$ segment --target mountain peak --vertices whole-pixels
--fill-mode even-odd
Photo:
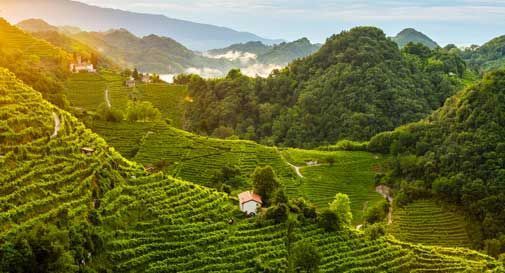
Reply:
[[[49,24],[45,21],[41,19],[35,18],[30,18],[32,19],[27,19],[20,22],[16,25],[18,27],[28,32],[33,32],[52,31],[58,31],[58,28]]]
[[[407,44],[411,42],[416,43],[420,43],[430,48],[431,49],[438,47],[439,47],[439,45],[429,37],[425,34],[413,28],[406,28],[401,31],[394,37],[391,39],[396,42],[400,48],[402,48]]]

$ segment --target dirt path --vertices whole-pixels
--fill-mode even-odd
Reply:
[[[109,97],[109,90],[107,87],[105,90],[105,98],[106,104],[108,108],[111,108],[111,105]]]
[[[376,187],[376,192],[377,192],[387,199],[390,205],[390,206],[387,218],[388,218],[388,225],[392,223],[393,202],[393,199],[391,195],[391,189],[388,187],[384,185],[380,185]]]
[[[50,138],[54,138],[58,136],[58,133],[61,127],[61,122],[59,116],[54,112],[51,114],[53,115],[54,123],[54,131]]]
[[[294,165],[286,161],[288,165],[290,165],[295,171],[297,175],[301,178],[305,177],[301,174],[300,170],[300,167]]]

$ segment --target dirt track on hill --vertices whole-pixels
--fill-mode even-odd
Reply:
[[[59,116],[54,112],[51,114],[53,115],[54,123],[54,131],[50,138],[54,138],[58,136],[58,133],[61,128],[61,122]]]

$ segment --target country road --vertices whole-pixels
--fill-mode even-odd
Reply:
[[[111,105],[109,97],[109,90],[107,87],[105,90],[105,98],[106,104],[108,108],[111,108]]]
[[[300,169],[300,167],[294,165],[286,161],[288,165],[289,165],[293,168],[294,168],[295,171],[297,175],[301,178],[305,177],[301,174]]]
[[[54,112],[51,114],[53,115],[54,123],[54,131],[50,138],[54,138],[58,136],[58,133],[61,127],[61,122],[59,116]]]

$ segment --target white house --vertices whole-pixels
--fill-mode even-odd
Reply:
[[[247,192],[243,192],[238,195],[239,201],[240,210],[244,212],[249,215],[254,214],[256,214],[258,209],[262,205],[262,201],[261,196],[258,195],[251,191],[245,191]]]

